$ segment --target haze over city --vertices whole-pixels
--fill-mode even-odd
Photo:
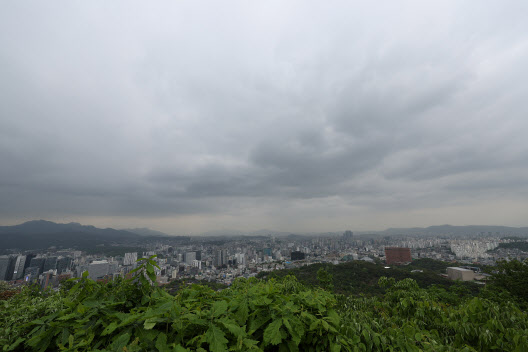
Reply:
[[[110,3],[92,2],[6,2],[0,13],[0,225],[12,225],[36,218],[119,228],[147,227],[172,234],[197,233],[218,229],[257,230],[262,228],[298,232],[365,230],[445,224],[527,226],[528,194],[528,125],[526,101],[528,94],[528,2],[455,1],[429,2],[415,1],[364,3],[338,1],[332,4],[300,1],[234,2],[229,3],[167,2],[156,4],[131,1]]]

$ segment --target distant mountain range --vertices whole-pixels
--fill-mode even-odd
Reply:
[[[89,225],[83,225],[74,222],[62,224],[44,220],[32,220],[34,221],[29,221],[22,224],[11,226],[0,226],[0,234],[22,234],[26,235],[30,234],[33,235],[40,234],[59,233],[72,232],[90,234],[104,234],[113,237],[124,237],[134,235],[138,236],[136,234],[122,230],[117,230],[110,228],[102,229]]]
[[[140,240],[142,236],[138,234],[127,231],[114,229],[110,228],[102,229],[77,223],[70,223],[64,224],[41,220],[35,220],[26,222],[22,224],[13,226],[0,226],[0,249],[16,248],[21,250],[36,249],[45,249],[54,246],[58,248],[91,248],[103,245],[112,245],[118,243],[132,243]]]
[[[366,236],[370,235],[389,236],[397,235],[430,236],[452,235],[457,236],[478,235],[483,233],[487,236],[490,232],[494,236],[498,233],[502,236],[528,236],[528,227],[514,227],[500,226],[478,225],[459,226],[447,225],[437,225],[428,227],[398,228],[391,228],[381,231],[354,231],[354,235]],[[280,237],[295,237],[326,236],[341,236],[344,231],[340,232],[300,232],[296,233],[279,231],[266,229],[247,232],[236,230],[218,230],[202,233],[201,236],[217,236],[228,237],[251,236],[266,236],[270,235]]]
[[[117,230],[112,228],[101,229],[90,225],[83,225],[74,222],[65,224],[42,220],[27,221],[23,224],[12,226],[0,226],[0,250],[13,249],[23,250],[46,249],[52,246],[59,248],[69,248],[88,249],[103,246],[137,246],[156,237],[168,237],[175,239],[188,240],[188,237],[170,236],[162,232],[143,228],[138,228]],[[357,235],[364,236],[372,235],[383,236],[403,235],[426,236],[435,236],[448,235],[461,237],[471,235],[488,234],[504,236],[528,236],[528,227],[519,228],[503,226],[483,226],[479,225],[465,226],[440,225],[423,228],[392,228],[382,231],[367,232],[363,231],[356,232]],[[264,229],[252,232],[246,232],[231,230],[221,230],[204,233],[202,236],[244,237],[249,236],[259,237],[271,235],[281,237],[298,238],[317,235],[330,235],[338,236],[343,233],[337,232],[294,234],[290,232],[284,232]]]
[[[425,228],[392,228],[379,232],[374,232],[383,235],[422,235],[427,236],[452,235],[456,236],[475,235],[483,233],[487,236],[490,232],[494,237],[497,233],[501,236],[513,235],[512,236],[528,236],[528,227],[522,227],[518,228],[514,227],[500,226],[474,225],[464,226],[441,225],[437,226],[432,226]]]
[[[150,228],[134,228],[132,229],[122,229],[122,231],[126,231],[129,232],[143,236],[159,236],[164,237],[171,236],[167,234],[159,231],[148,229]]]
[[[285,232],[272,230],[264,229],[253,231],[246,232],[238,230],[230,230],[224,229],[222,230],[218,230],[208,231],[200,234],[200,236],[206,236],[204,237],[212,236],[210,237],[221,236],[267,236],[271,235],[276,236],[287,236],[293,233],[289,232]]]
[[[478,235],[482,233],[488,235],[490,232],[494,236],[498,233],[502,236],[512,235],[513,236],[528,236],[528,227],[519,227],[521,228],[502,226],[474,225],[464,226],[442,225],[436,225],[438,226],[406,228],[391,228],[381,231],[354,231],[355,235],[367,236],[370,235],[391,236],[395,235],[432,236],[450,235],[457,236]],[[340,232],[323,232],[297,233],[276,231],[274,230],[263,229],[258,231],[244,232],[236,230],[223,230],[211,231],[201,234],[203,236],[266,236],[270,235],[280,237],[294,237],[319,236],[323,235],[330,236],[338,236],[342,235],[344,231]]]

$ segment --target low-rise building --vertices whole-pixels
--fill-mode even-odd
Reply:
[[[452,280],[471,281],[475,279],[475,273],[471,270],[463,268],[457,267],[449,267],[448,266],[447,271],[448,278]]]

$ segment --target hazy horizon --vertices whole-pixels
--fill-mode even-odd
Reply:
[[[487,224],[489,225],[477,224],[454,225],[452,224],[435,224],[423,226],[411,226],[395,227],[379,229],[355,229],[353,228],[328,230],[322,231],[285,231],[280,229],[266,228],[243,230],[235,228],[218,228],[211,230],[199,232],[176,233],[169,231],[164,231],[160,229],[141,226],[124,226],[118,227],[108,226],[104,224],[97,225],[90,223],[81,223],[78,221],[66,221],[62,222],[58,221],[53,221],[45,219],[33,219],[27,221],[8,224],[0,224],[0,226],[13,226],[20,225],[26,222],[50,221],[59,224],[64,224],[75,223],[84,226],[94,226],[100,228],[112,228],[118,230],[129,230],[146,229],[164,233],[164,234],[172,236],[200,236],[204,235],[221,236],[228,235],[230,232],[234,235],[246,234],[247,235],[254,235],[259,232],[284,233],[312,235],[328,233],[339,234],[347,230],[351,230],[355,233],[364,234],[371,232],[376,233],[382,232],[387,230],[420,228],[439,227],[447,226],[454,227],[500,227],[523,228],[528,228],[528,226],[514,226],[495,224]]]
[[[380,231],[392,227],[425,227],[438,224],[528,226],[528,123],[526,101],[528,94],[528,2],[446,1],[435,3],[413,1],[366,3],[338,1],[333,4],[295,1],[208,3],[163,1],[151,4],[137,1],[47,3],[31,2],[5,2],[0,18],[0,225],[10,225],[36,219],[118,228],[146,227],[172,234],[199,233],[220,229],[258,230],[262,228],[288,232]]]

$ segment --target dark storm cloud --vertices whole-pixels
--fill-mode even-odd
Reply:
[[[522,176],[528,173],[528,121],[526,114],[528,43],[525,2],[444,2],[436,4],[416,2],[386,2],[370,6],[359,3],[339,2],[331,6],[301,2],[240,3],[203,6],[193,2],[145,4],[139,2],[46,4],[9,3],[0,14],[0,206],[4,221],[30,217],[92,216],[157,218],[174,216],[174,222],[164,221],[166,228],[192,218],[214,227],[206,218],[225,220],[228,227],[238,227],[240,218],[245,228],[282,226],[291,230],[330,226],[338,229],[356,221],[364,227],[396,226],[398,221],[421,225],[415,216],[398,214],[426,209],[448,223],[455,206],[477,209],[473,202],[497,201],[518,206],[527,190]]]

